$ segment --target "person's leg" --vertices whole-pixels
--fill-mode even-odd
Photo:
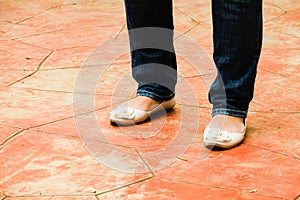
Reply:
[[[137,0],[125,0],[127,25],[129,32],[130,45],[131,49],[132,69],[133,78],[137,81],[138,85],[137,95],[149,97],[157,101],[163,101],[168,100],[174,97],[175,86],[177,79],[176,68],[177,70],[175,53],[173,45],[173,32],[174,28],[173,24],[172,7],[172,0],[149,0],[145,1]],[[163,49],[155,48],[159,46]]]
[[[213,26],[214,52],[214,60],[218,71],[217,76],[210,89],[209,94],[209,99],[213,106],[212,114],[213,118],[209,126],[212,128],[205,131],[205,137],[211,133],[221,147],[229,148],[238,144],[243,138],[245,133],[244,120],[247,116],[249,104],[253,97],[255,79],[257,66],[260,54],[262,42],[262,0],[237,0],[233,1],[229,0],[212,0]],[[221,132],[215,131],[217,129],[221,130]]]
[[[214,60],[218,71],[218,75],[210,89],[209,95],[209,99],[213,106],[212,116],[219,114],[229,115],[237,117],[246,118],[249,104],[253,97],[253,92],[257,66],[260,54],[262,41],[262,0],[237,0],[233,1],[229,0],[212,0],[213,26],[214,52]]]
[[[172,7],[172,0],[125,0],[127,26],[129,35],[132,66],[132,74],[138,85],[137,96],[129,101],[126,106],[121,105],[111,113],[110,118],[111,122],[115,122],[121,124],[133,124],[144,121],[149,115],[149,113],[159,110],[158,108],[165,109],[171,109],[175,104],[174,96],[175,94],[175,87],[177,79],[177,73],[176,58],[173,43],[174,28],[173,24]]]

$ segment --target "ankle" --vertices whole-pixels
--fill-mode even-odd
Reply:
[[[244,119],[244,118],[233,116],[225,115],[220,115],[215,115],[212,119],[208,127],[220,129],[225,131],[234,132],[243,132],[245,128]]]
[[[145,96],[137,96],[135,97],[129,101],[129,104],[131,108],[139,109],[147,111],[151,109],[154,106],[158,104],[159,104],[159,102],[155,100]]]

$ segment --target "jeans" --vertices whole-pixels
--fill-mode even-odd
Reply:
[[[213,57],[217,70],[217,76],[210,88],[208,98],[213,105],[212,116],[220,114],[246,118],[250,102],[253,97],[255,77],[262,44],[262,0],[212,0],[213,28],[213,34],[214,50]],[[127,26],[128,28],[131,52],[132,68],[132,75],[138,84],[137,95],[146,96],[158,101],[164,101],[173,98],[175,94],[175,87],[177,80],[177,73],[176,56],[173,44],[173,35],[174,29],[172,11],[172,0],[125,0]],[[155,33],[155,31],[147,30],[137,33],[133,31],[145,27],[159,27],[170,31],[165,34]],[[166,48],[154,48],[161,43],[165,44]],[[156,43],[153,47],[149,43]]]

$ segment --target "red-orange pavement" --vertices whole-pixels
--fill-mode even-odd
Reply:
[[[176,38],[175,46],[178,53],[179,81],[177,88],[177,104],[174,110],[166,115],[159,115],[145,123],[134,127],[122,127],[112,126],[108,120],[109,112],[116,103],[126,100],[134,91],[136,86],[130,76],[130,60],[128,52],[123,52],[128,46],[125,40],[124,46],[115,47],[116,58],[111,64],[104,59],[112,53],[109,49],[102,51],[94,48],[109,41],[114,44],[126,34],[124,7],[122,0],[50,0],[46,1],[32,0],[0,1],[0,190],[0,200],[54,200],[145,199],[174,199],[267,200],[284,199],[293,200],[300,199],[300,106],[299,101],[300,81],[300,28],[299,24],[300,3],[296,0],[265,0],[264,5],[264,32],[263,49],[259,65],[254,99],[250,106],[247,135],[243,143],[234,149],[223,151],[211,151],[202,146],[202,136],[205,125],[209,122],[211,105],[207,102],[207,89],[215,73],[210,62],[212,51],[212,36],[210,0],[192,1],[174,0],[174,7]],[[193,40],[205,53],[193,58],[206,68],[200,75],[187,57],[194,54],[193,49],[187,48],[183,45],[186,38]],[[102,76],[92,91],[76,90],[75,83],[84,74],[84,86],[92,82],[95,72]],[[92,109],[87,106],[94,102]]]

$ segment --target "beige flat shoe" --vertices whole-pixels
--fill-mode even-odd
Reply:
[[[212,128],[208,126],[205,128],[204,135],[204,142],[205,146],[209,147],[213,146],[222,148],[227,149],[232,148],[241,143],[245,136],[246,130],[246,126],[245,124],[244,129],[242,132],[231,132],[225,131],[221,129],[217,128]]]
[[[156,105],[151,109],[149,111],[145,111],[143,110],[130,108],[129,106],[120,106],[118,107],[110,113],[110,118],[109,118],[111,122],[123,125],[132,125],[143,122],[144,121],[149,118],[151,114],[155,113],[162,110],[168,110],[172,109],[175,105],[176,104],[175,97],[167,101],[164,101]]]

